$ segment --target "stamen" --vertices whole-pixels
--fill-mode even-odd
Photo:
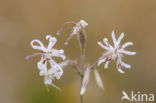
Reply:
[[[25,59],[26,60],[27,60],[33,57],[41,54],[42,53],[34,53],[34,54],[26,56]]]
[[[75,22],[71,21],[67,22],[65,22],[62,26],[62,27],[57,33],[57,35],[61,35],[60,34],[64,29],[65,25],[70,24],[75,24]]]

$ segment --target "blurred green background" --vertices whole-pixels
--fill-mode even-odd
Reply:
[[[47,92],[43,82],[43,77],[39,77],[36,63],[39,61],[40,57],[35,57],[27,61],[24,60],[25,56],[37,52],[31,48],[30,43],[31,40],[36,39],[42,40],[45,44],[49,43],[45,39],[46,34],[50,34],[56,37],[60,41],[54,46],[58,49],[63,48],[67,57],[73,59],[77,59],[80,64],[80,50],[76,36],[71,39],[68,46],[63,45],[64,41],[68,36],[71,29],[70,24],[60,37],[56,36],[56,32],[61,28],[63,23],[67,21],[78,21],[82,19],[86,20],[89,24],[86,29],[87,35],[86,62],[89,63],[93,63],[102,55],[103,49],[96,43],[106,37],[111,38],[110,33],[114,28],[117,38],[121,32],[125,32],[125,37],[122,42],[130,41],[134,42],[134,46],[127,48],[132,51],[136,51],[138,55],[132,56],[125,56],[124,61],[132,65],[132,69],[126,70],[126,74],[121,74],[116,70],[115,62],[111,62],[108,70],[104,69],[102,65],[98,68],[105,86],[105,90],[101,90],[97,85],[93,77],[92,76],[87,90],[85,94],[85,103],[121,103],[122,89],[129,93],[133,90],[135,92],[139,91],[142,93],[156,93],[156,63],[155,65],[156,51],[156,1],[154,0],[0,0],[0,48],[1,46],[0,55],[0,103],[79,103],[80,83],[80,79],[71,68],[67,68],[64,70],[64,74],[60,80],[56,81],[56,85],[62,88],[61,92],[51,88],[51,92]]]

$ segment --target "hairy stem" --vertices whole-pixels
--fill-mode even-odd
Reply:
[[[84,77],[85,63],[85,48],[82,47],[81,50],[81,66],[82,70],[81,75],[81,84],[82,86],[83,77]],[[84,103],[84,95],[80,95],[80,103]]]

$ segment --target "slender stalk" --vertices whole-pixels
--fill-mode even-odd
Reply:
[[[84,77],[85,63],[85,48],[82,47],[81,50],[81,67],[82,69],[81,76],[82,74],[81,79],[81,84],[82,86],[83,77]],[[80,95],[80,103],[84,103],[84,95]]]

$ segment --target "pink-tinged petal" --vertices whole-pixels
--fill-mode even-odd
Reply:
[[[51,50],[53,46],[54,46],[57,41],[57,39],[56,38],[51,36],[52,35],[47,35],[46,38],[47,41],[49,38],[49,44],[47,49],[50,50]]]
[[[43,44],[40,40],[34,39],[36,40],[32,40],[31,43],[32,48],[35,49],[39,50],[44,51],[46,50]],[[37,43],[39,45],[34,45],[34,43]]]
[[[104,63],[106,61],[105,57],[104,59],[100,59],[98,62],[98,66],[100,66],[100,64]]]
[[[110,61],[107,61],[104,66],[104,68],[108,69],[106,68],[108,68],[108,63],[109,65]]]
[[[90,73],[90,69],[88,68],[87,68],[84,75],[82,83],[82,85],[80,93],[82,95],[84,95],[85,92],[89,82]]]
[[[123,49],[127,47],[128,46],[133,45],[133,43],[131,42],[127,42],[123,44],[121,48]]]
[[[41,54],[42,53],[34,53],[34,54],[26,56],[25,59],[26,60],[27,60],[33,57]]]
[[[103,49],[107,50],[111,50],[109,48],[105,46],[100,42],[98,42],[98,46],[99,44]]]
[[[124,33],[122,32],[117,41],[118,46],[119,45],[124,36]]]
[[[100,88],[104,89],[104,85],[101,78],[99,73],[97,69],[94,70],[95,78],[95,79],[97,83]]]
[[[114,45],[115,48],[117,44],[117,41],[115,36],[114,29],[111,34]]]
[[[121,49],[120,48],[119,53],[120,53],[128,55],[135,55],[137,53],[135,52],[128,51]]]

